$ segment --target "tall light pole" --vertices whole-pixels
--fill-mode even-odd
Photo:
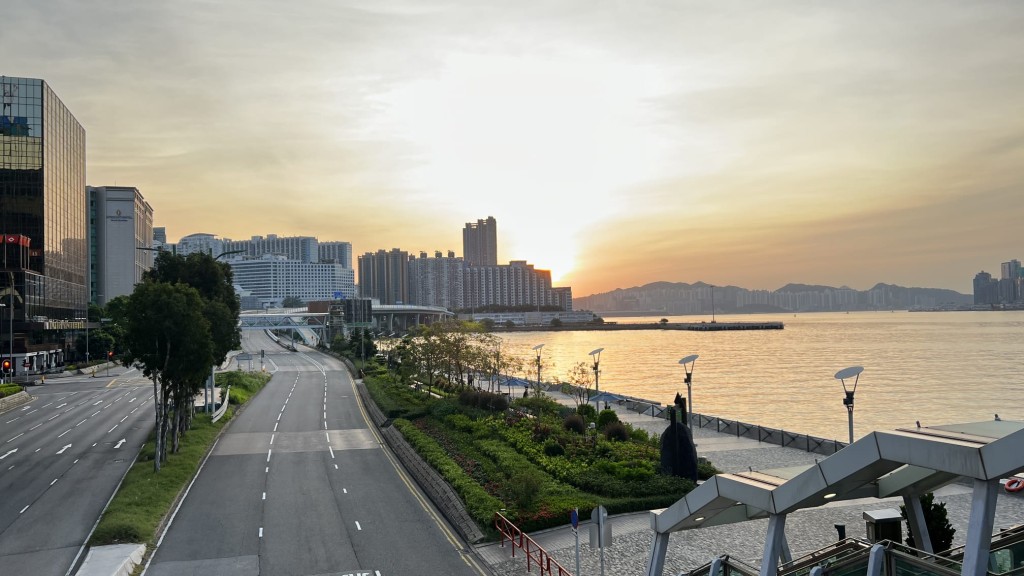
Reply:
[[[536,353],[537,384],[539,391],[541,382],[541,362],[542,348],[544,347],[544,343],[537,345],[532,348]]]
[[[693,411],[692,394],[692,376],[695,363],[699,356],[695,354],[684,357],[677,362],[684,367],[685,375],[684,382],[687,389],[687,403],[688,425],[692,430]]]
[[[853,417],[854,407],[854,395],[859,378],[860,373],[864,370],[862,366],[853,366],[838,371],[833,377],[841,381],[845,394],[843,403],[847,408],[848,413],[849,441],[851,445],[854,441],[854,421]],[[851,378],[855,379],[851,388],[847,388],[845,380]]]
[[[594,350],[589,353],[593,360],[593,364],[592,368],[594,373],[595,381],[595,394],[600,394],[599,381],[600,368],[599,370],[600,355],[604,348],[599,348]]]

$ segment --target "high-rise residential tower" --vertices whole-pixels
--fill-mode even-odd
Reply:
[[[379,250],[375,253],[368,252],[358,258],[358,268],[359,292],[361,297],[377,299],[381,304],[390,305],[408,303],[409,288],[408,267],[409,256],[407,252],[394,247],[391,251]]]
[[[465,262],[471,266],[497,266],[496,219],[490,216],[485,220],[479,220],[475,223],[466,223],[463,232],[463,250]]]

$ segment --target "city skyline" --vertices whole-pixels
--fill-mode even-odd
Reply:
[[[498,262],[527,259],[581,296],[657,281],[697,281],[772,289],[790,282],[867,288],[877,282],[970,291],[974,273],[1019,254],[1015,219],[1024,209],[1018,96],[1024,84],[1016,56],[1024,51],[1024,6],[958,3],[833,5],[718,3],[712,6],[653,4],[628,9],[574,2],[512,8],[501,3],[294,3],[285,19],[275,5],[233,2],[163,6],[84,5],[68,2],[54,6],[20,2],[7,13],[14,25],[0,39],[5,75],[46,78],[88,132],[88,184],[136,186],[155,208],[155,224],[173,232],[169,240],[204,230],[240,239],[262,231],[347,240],[356,253],[396,246],[411,252],[458,249],[462,225],[489,214],[500,221]]]

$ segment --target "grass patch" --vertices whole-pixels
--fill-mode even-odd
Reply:
[[[213,424],[208,414],[197,414],[193,420],[192,427],[182,439],[179,452],[168,456],[159,473],[153,471],[153,461],[155,450],[153,434],[148,440],[101,519],[89,542],[91,546],[127,543],[143,543],[153,547],[157,528],[174,503],[178,495],[192,479],[209,448],[238,408],[231,406],[223,418]],[[265,374],[224,373],[217,375],[218,385],[221,385],[221,376],[230,376],[232,403],[237,392],[244,392],[247,399],[260,390],[270,378]]]

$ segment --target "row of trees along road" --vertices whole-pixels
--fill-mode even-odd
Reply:
[[[169,439],[172,452],[177,452],[180,438],[191,426],[194,398],[200,392],[212,365],[222,363],[229,352],[241,346],[238,328],[240,304],[232,285],[231,267],[206,254],[191,254],[184,257],[162,251],[157,257],[153,268],[146,272],[141,283],[137,285],[115,320],[124,328],[124,351],[121,362],[126,366],[140,364],[144,374],[153,380],[156,439],[155,471],[167,460]]]

